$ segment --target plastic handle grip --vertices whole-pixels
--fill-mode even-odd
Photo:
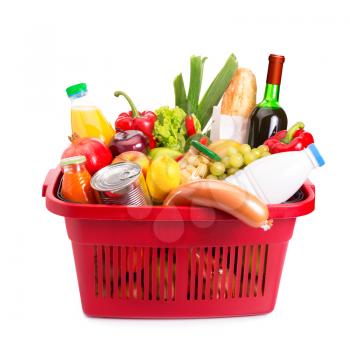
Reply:
[[[46,192],[49,185],[50,183],[54,182],[57,175],[55,169],[50,169],[46,176],[44,183],[42,187],[42,197],[44,197],[46,196]]]
[[[315,185],[308,179],[304,182],[304,186],[307,187],[313,188],[312,189],[315,194]]]

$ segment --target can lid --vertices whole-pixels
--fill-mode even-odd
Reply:
[[[87,91],[87,87],[86,83],[81,83],[77,84],[67,87],[66,90],[68,97],[70,97],[77,94],[82,93],[86,93]]]
[[[91,180],[91,185],[95,190],[100,191],[119,191],[125,188],[134,182],[140,175],[141,171],[141,167],[137,164],[129,162],[120,162],[104,167],[94,174]]]
[[[75,164],[80,164],[86,162],[86,157],[83,155],[80,155],[76,156],[70,157],[62,159],[61,158],[60,165],[63,166]]]
[[[206,156],[210,158],[215,161],[221,161],[221,157],[217,154],[204,145],[199,142],[195,140],[191,140],[191,145]]]

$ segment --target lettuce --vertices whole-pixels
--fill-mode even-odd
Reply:
[[[184,121],[186,114],[181,108],[177,107],[173,108],[169,108],[168,106],[163,106],[156,110],[157,119],[155,123],[153,133],[157,141],[158,146],[166,147],[172,149],[182,152],[184,148],[185,144],[185,139],[186,131],[184,132],[181,127]]]
[[[155,112],[157,116],[157,119],[154,126],[153,134],[157,141],[157,145],[160,147],[166,147],[180,152],[184,152],[184,148],[186,143],[186,133],[187,135],[185,124],[184,122],[186,115],[185,111],[179,107],[171,108],[167,106],[163,106],[158,109]],[[194,121],[196,132],[201,132],[201,126],[199,120],[192,114]]]

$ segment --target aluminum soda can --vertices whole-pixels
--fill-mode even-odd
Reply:
[[[91,180],[91,186],[95,191],[98,202],[102,204],[111,204],[127,206],[137,206],[152,205],[151,200],[147,188],[146,183],[141,170],[141,167],[137,164],[129,162],[121,162],[107,166],[101,169],[96,173],[94,175]]]

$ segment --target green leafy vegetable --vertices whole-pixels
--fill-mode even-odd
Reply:
[[[191,59],[190,82],[188,94],[188,106],[187,113],[189,114],[193,113],[197,113],[198,104],[200,93],[202,82],[203,73],[204,67],[204,63],[207,58],[205,56],[203,59],[199,56],[192,56]]]
[[[187,97],[182,74],[179,74],[174,81],[175,101],[175,105],[183,109],[187,115],[194,113],[197,117],[203,129],[204,129],[212,114],[213,107],[218,104],[230,82],[231,79],[236,70],[238,64],[235,55],[231,54],[222,68],[215,78],[202,98],[199,104],[198,103],[201,89],[204,66],[204,63],[207,57],[193,56],[191,58],[191,70],[189,90]]]
[[[179,107],[185,111],[187,111],[187,101],[186,92],[183,79],[182,74],[179,74],[174,80],[173,86],[174,84],[175,100],[175,106]]]
[[[217,105],[222,97],[225,91],[228,86],[233,75],[236,70],[238,64],[235,55],[231,54],[223,67],[212,82],[208,89],[204,95],[198,107],[198,114],[197,114],[203,128],[208,122],[210,118],[212,113],[213,107]]]
[[[156,110],[157,119],[154,126],[153,134],[157,140],[158,147],[165,147],[182,152],[183,152],[185,144],[186,129],[183,129],[184,119],[187,113],[182,109],[178,107],[173,108],[173,109],[167,106],[163,106]]]

